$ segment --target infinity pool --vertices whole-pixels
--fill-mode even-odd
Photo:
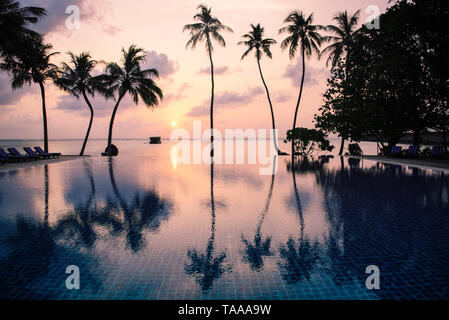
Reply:
[[[341,158],[301,159],[292,165],[290,157],[279,157],[277,174],[265,176],[259,174],[259,165],[175,164],[170,157],[171,144],[150,145],[135,141],[122,143],[120,156],[110,159],[95,156],[77,160],[0,173],[0,297],[11,299],[445,299],[449,298],[449,181],[447,173]],[[70,265],[79,266],[81,278],[80,290],[66,289],[66,268]],[[368,265],[377,265],[380,271],[380,289],[368,290],[365,285]]]

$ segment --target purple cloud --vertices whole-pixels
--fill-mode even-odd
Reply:
[[[39,23],[33,28],[42,33],[47,33],[61,28],[65,28],[65,22],[68,17],[66,13],[66,7],[73,5],[80,7],[80,18],[81,28],[83,23],[89,21],[94,18],[97,20],[102,15],[97,14],[97,10],[103,13],[103,10],[99,10],[93,6],[86,0],[23,0],[19,2],[23,6],[33,6],[42,7],[47,10],[47,15],[40,19]]]
[[[218,110],[225,108],[234,108],[236,105],[247,104],[253,101],[255,97],[263,93],[263,89],[259,87],[255,87],[250,89],[246,92],[242,93],[227,91],[217,94],[215,98],[215,102]],[[210,105],[210,99],[206,99],[202,105],[192,108],[186,115],[190,117],[198,117],[208,115],[210,110],[209,103]]]
[[[322,81],[326,80],[330,75],[330,71],[325,68],[315,68],[310,66],[306,66],[306,70],[304,84],[305,87],[309,87],[318,85]],[[283,77],[291,79],[293,87],[298,87],[300,84],[302,72],[302,64],[298,62],[294,64],[290,64],[286,67]]]
[[[170,60],[165,53],[158,53],[154,51],[146,51],[146,62],[143,64],[142,69],[153,68],[157,69],[161,78],[167,77],[175,73],[179,70],[179,63],[176,61]]]
[[[214,75],[220,75],[225,74],[230,72],[230,71],[229,67],[225,66],[220,66],[222,67],[218,67],[214,68]],[[210,74],[211,70],[210,66],[205,68],[203,68],[198,71],[199,74]]]
[[[190,87],[188,83],[184,82],[181,86],[177,88],[175,92],[173,93],[164,94],[163,105],[167,105],[168,103],[173,101],[177,101],[181,99],[185,96],[184,94],[186,90]]]
[[[10,83],[10,76],[5,72],[0,72],[0,106],[10,105],[14,103],[24,96],[28,94],[33,94],[38,92],[37,86],[33,84],[29,85],[25,85],[22,89],[12,90]]]
[[[186,115],[186,116],[193,117],[199,117],[209,115],[210,108],[206,106],[199,106],[192,108]]]
[[[56,109],[77,113],[81,116],[86,117],[90,117],[90,112],[86,103],[83,99],[76,99],[75,97],[68,95],[63,95],[58,98],[57,103]],[[92,105],[94,110],[95,116],[100,118],[105,117],[109,117],[115,104],[115,100],[112,99],[108,100],[100,96],[96,95],[94,98],[88,97]],[[125,96],[121,103],[119,107],[119,111],[137,107],[139,105],[135,105],[129,96]]]
[[[290,98],[291,100],[291,95],[285,91],[279,91],[274,94],[274,101],[280,103],[282,103],[288,101]]]
[[[116,26],[112,25],[106,25],[102,30],[107,33],[111,35],[112,36],[114,36],[120,32],[124,30]]]

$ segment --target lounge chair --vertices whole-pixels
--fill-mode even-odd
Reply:
[[[15,148],[8,148],[8,150],[10,153],[12,155],[18,158],[23,158],[25,160],[38,160],[39,158],[38,156],[34,155],[23,155]]]
[[[47,159],[51,157],[48,155],[43,155],[39,154],[35,151],[33,150],[29,147],[25,147],[23,148],[26,153],[30,156],[39,157],[37,158],[43,159]]]
[[[419,146],[415,146],[411,145],[411,147],[410,145],[407,151],[407,156],[410,157],[417,158],[418,156],[420,147]]]
[[[435,158],[442,158],[444,157],[444,153],[443,146],[439,145],[434,145],[432,149],[432,157]]]
[[[52,157],[56,158],[62,155],[60,154],[62,153],[48,153],[43,150],[38,146],[34,147],[35,151],[36,150],[39,155]]]
[[[394,146],[391,148],[391,152],[390,155],[393,156],[401,156],[402,154],[402,147],[400,146]]]
[[[11,155],[10,155],[2,148],[0,148],[0,157],[6,159],[7,159],[8,162],[19,161],[24,161],[29,160],[25,157],[18,157]]]

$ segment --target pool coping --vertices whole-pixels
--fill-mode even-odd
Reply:
[[[58,158],[52,159],[43,159],[35,161],[20,162],[12,163],[4,163],[6,164],[0,166],[0,172],[6,172],[35,167],[50,164],[63,162],[76,160],[79,159],[90,157],[90,156],[68,155],[62,155]]]
[[[403,166],[408,166],[422,169],[433,170],[449,173],[449,160],[429,160],[419,159],[399,158],[387,157],[383,156],[371,155],[364,155],[359,157],[353,156],[345,155],[345,157],[350,158],[355,158],[368,160],[391,164],[395,164]]]

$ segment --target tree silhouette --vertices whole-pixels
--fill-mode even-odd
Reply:
[[[295,56],[299,47],[302,60],[302,75],[300,89],[295,111],[292,130],[296,128],[297,115],[302,95],[305,75],[305,57],[310,58],[314,53],[320,55],[320,48],[323,38],[318,31],[326,29],[324,26],[318,25],[313,25],[313,14],[311,14],[307,17],[300,11],[294,11],[288,15],[284,22],[289,24],[289,25],[280,29],[278,34],[286,33],[289,35],[281,42],[281,49],[285,50],[288,48],[290,57],[292,60]],[[292,141],[292,154],[294,154],[294,144]]]
[[[48,140],[47,117],[45,95],[45,84],[47,80],[56,78],[58,74],[58,67],[49,61],[58,52],[48,53],[52,48],[52,44],[45,44],[39,41],[32,41],[34,42],[29,42],[30,46],[27,50],[21,53],[19,57],[8,56],[4,58],[4,62],[0,64],[0,69],[7,71],[12,75],[11,87],[14,89],[22,88],[25,84],[35,83],[39,85],[41,93],[43,118],[44,144],[44,150],[48,153]]]
[[[360,9],[351,16],[349,16],[347,11],[337,13],[337,15],[333,18],[337,23],[337,25],[329,25],[325,28],[335,34],[332,36],[326,36],[324,40],[332,42],[332,43],[322,50],[321,55],[329,54],[325,65],[332,63],[332,68],[335,68],[340,60],[345,60],[345,77],[347,78],[349,74],[350,58],[352,47],[353,47],[354,37],[360,29],[357,29],[358,21],[360,17]],[[343,154],[344,144],[346,137],[342,134],[339,155]]]
[[[194,20],[199,22],[185,25],[182,32],[189,31],[191,37],[186,44],[186,48],[191,47],[193,50],[199,42],[205,41],[207,50],[209,55],[211,71],[211,92],[210,115],[211,142],[213,142],[214,138],[213,131],[213,116],[214,94],[214,67],[212,57],[212,53],[213,49],[212,40],[213,39],[221,46],[225,47],[226,43],[220,32],[223,31],[233,32],[232,29],[222,24],[218,18],[211,15],[211,8],[207,8],[204,4],[197,7],[201,11],[194,16]],[[211,152],[211,156],[213,156],[214,152],[212,147]]]
[[[141,65],[145,60],[144,49],[139,48],[135,45],[131,45],[128,50],[122,49],[122,66],[113,62],[106,65],[105,74],[96,77],[95,79],[100,82],[99,88],[103,88],[102,93],[106,98],[110,98],[117,94],[117,98],[110,121],[108,135],[108,144],[104,154],[110,156],[117,155],[112,148],[112,134],[115,117],[120,103],[126,94],[130,94],[134,103],[137,105],[140,97],[146,106],[150,108],[154,108],[158,105],[159,101],[163,99],[163,91],[157,86],[152,77],[159,77],[159,72],[155,69],[150,69],[142,70]]]
[[[0,57],[20,55],[29,49],[30,42],[41,40],[41,35],[33,30],[29,29],[29,26],[38,22],[40,18],[46,15],[47,11],[43,8],[32,6],[21,7],[19,2],[11,0],[2,0],[0,3]]]
[[[94,115],[94,110],[88,98],[87,94],[93,96],[96,88],[99,84],[94,79],[91,74],[97,64],[97,61],[93,60],[90,54],[86,52],[76,55],[71,52],[69,52],[72,67],[66,63],[62,63],[62,73],[55,81],[55,83],[58,87],[74,96],[78,99],[82,96],[86,103],[90,111],[90,119],[89,123],[80,153],[81,157],[84,153],[91,129]]]
[[[269,38],[263,38],[264,28],[258,23],[255,27],[252,23],[251,26],[252,30],[242,36],[246,40],[238,42],[238,46],[242,44],[248,47],[248,48],[241,57],[242,61],[250,52],[254,50],[256,58],[261,79],[265,88],[270,108],[272,121],[272,126],[273,130],[276,130],[274,113],[272,103],[269,92],[268,87],[263,76],[260,61],[263,55],[264,54],[271,59],[272,55],[270,48],[270,46],[276,43],[275,39]],[[278,147],[277,139],[276,138],[276,134],[273,132],[274,137],[273,138],[277,153],[282,154]]]

